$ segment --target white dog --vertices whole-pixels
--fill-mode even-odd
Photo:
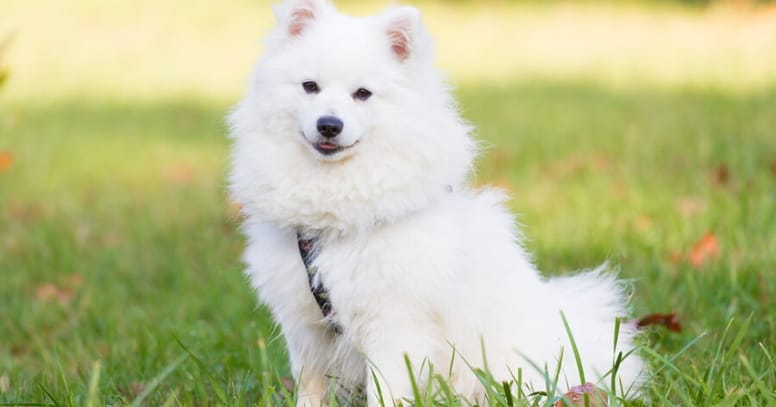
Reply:
[[[499,191],[466,187],[478,146],[470,137],[471,128],[461,119],[443,78],[433,68],[432,44],[414,7],[395,7],[375,16],[356,18],[339,14],[327,0],[290,0],[274,9],[279,23],[266,40],[264,54],[256,67],[246,96],[229,118],[234,141],[231,192],[246,214],[244,229],[249,241],[244,257],[252,283],[282,328],[299,392],[299,405],[317,406],[327,401],[333,379],[341,389],[365,389],[369,405],[379,404],[378,388],[387,404],[413,395],[405,354],[423,385],[430,366],[445,376],[461,396],[482,401],[484,390],[472,369],[486,366],[497,380],[510,380],[520,372],[526,385],[544,389],[547,369],[552,377],[562,352],[560,386],[582,384],[561,312],[568,322],[584,368],[585,380],[606,388],[616,354],[631,352],[636,329],[623,323],[615,344],[615,318],[626,315],[626,294],[614,277],[599,269],[565,278],[542,278],[519,243],[520,235]],[[618,366],[617,391],[639,388],[644,363],[633,353]]]

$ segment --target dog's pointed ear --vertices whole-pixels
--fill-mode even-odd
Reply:
[[[300,36],[309,25],[318,19],[320,19],[322,14],[334,8],[328,0],[289,0],[279,5],[272,7],[279,25],[289,37],[295,37]]]
[[[386,35],[390,42],[390,49],[394,56],[401,62],[406,61],[422,50],[425,44],[428,40],[423,25],[420,11],[414,7],[408,6],[402,6],[389,9],[386,13],[387,24],[386,29]]]

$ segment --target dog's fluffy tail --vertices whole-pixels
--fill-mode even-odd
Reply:
[[[608,263],[605,263],[592,270],[585,270],[570,276],[557,277],[549,279],[550,288],[557,296],[559,302],[567,316],[578,315],[582,318],[614,322],[614,317],[626,317],[630,311],[627,306],[631,293],[630,285],[625,281],[618,279],[618,273],[616,269],[612,269]]]
[[[628,322],[629,310],[627,304],[631,294],[630,283],[617,279],[617,271],[611,269],[607,262],[595,269],[581,272],[572,276],[552,278],[548,282],[552,299],[566,318],[574,341],[579,351],[586,381],[593,382],[605,387],[611,387],[611,377],[606,374],[612,371],[619,354],[627,357],[617,366],[616,389],[617,394],[625,393],[636,394],[642,382],[643,362],[637,353],[634,341],[638,331],[634,325]],[[568,374],[571,368],[577,370],[572,352],[566,352],[563,371]],[[618,327],[616,322],[618,318],[622,321]],[[580,379],[574,374],[568,375]]]

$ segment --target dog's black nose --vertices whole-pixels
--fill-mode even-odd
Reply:
[[[335,137],[340,134],[342,130],[344,125],[342,121],[338,118],[333,116],[323,116],[318,119],[317,124],[317,129],[322,136],[326,138],[331,138]]]

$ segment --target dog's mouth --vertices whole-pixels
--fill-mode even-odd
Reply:
[[[320,141],[312,144],[315,149],[320,153],[327,156],[334,155],[346,149],[338,144],[327,141]]]
[[[348,150],[358,144],[360,140],[357,140],[350,145],[344,146],[330,139],[320,139],[316,141],[311,141],[306,137],[304,132],[299,132],[303,140],[318,153],[322,156],[326,158],[326,160],[338,160],[338,154]]]
[[[329,157],[334,158],[340,153],[344,151],[348,150],[355,146],[361,140],[358,140],[352,144],[347,146],[343,146],[335,142],[328,140],[321,140],[314,142],[308,142],[310,146],[323,156],[329,158]]]

